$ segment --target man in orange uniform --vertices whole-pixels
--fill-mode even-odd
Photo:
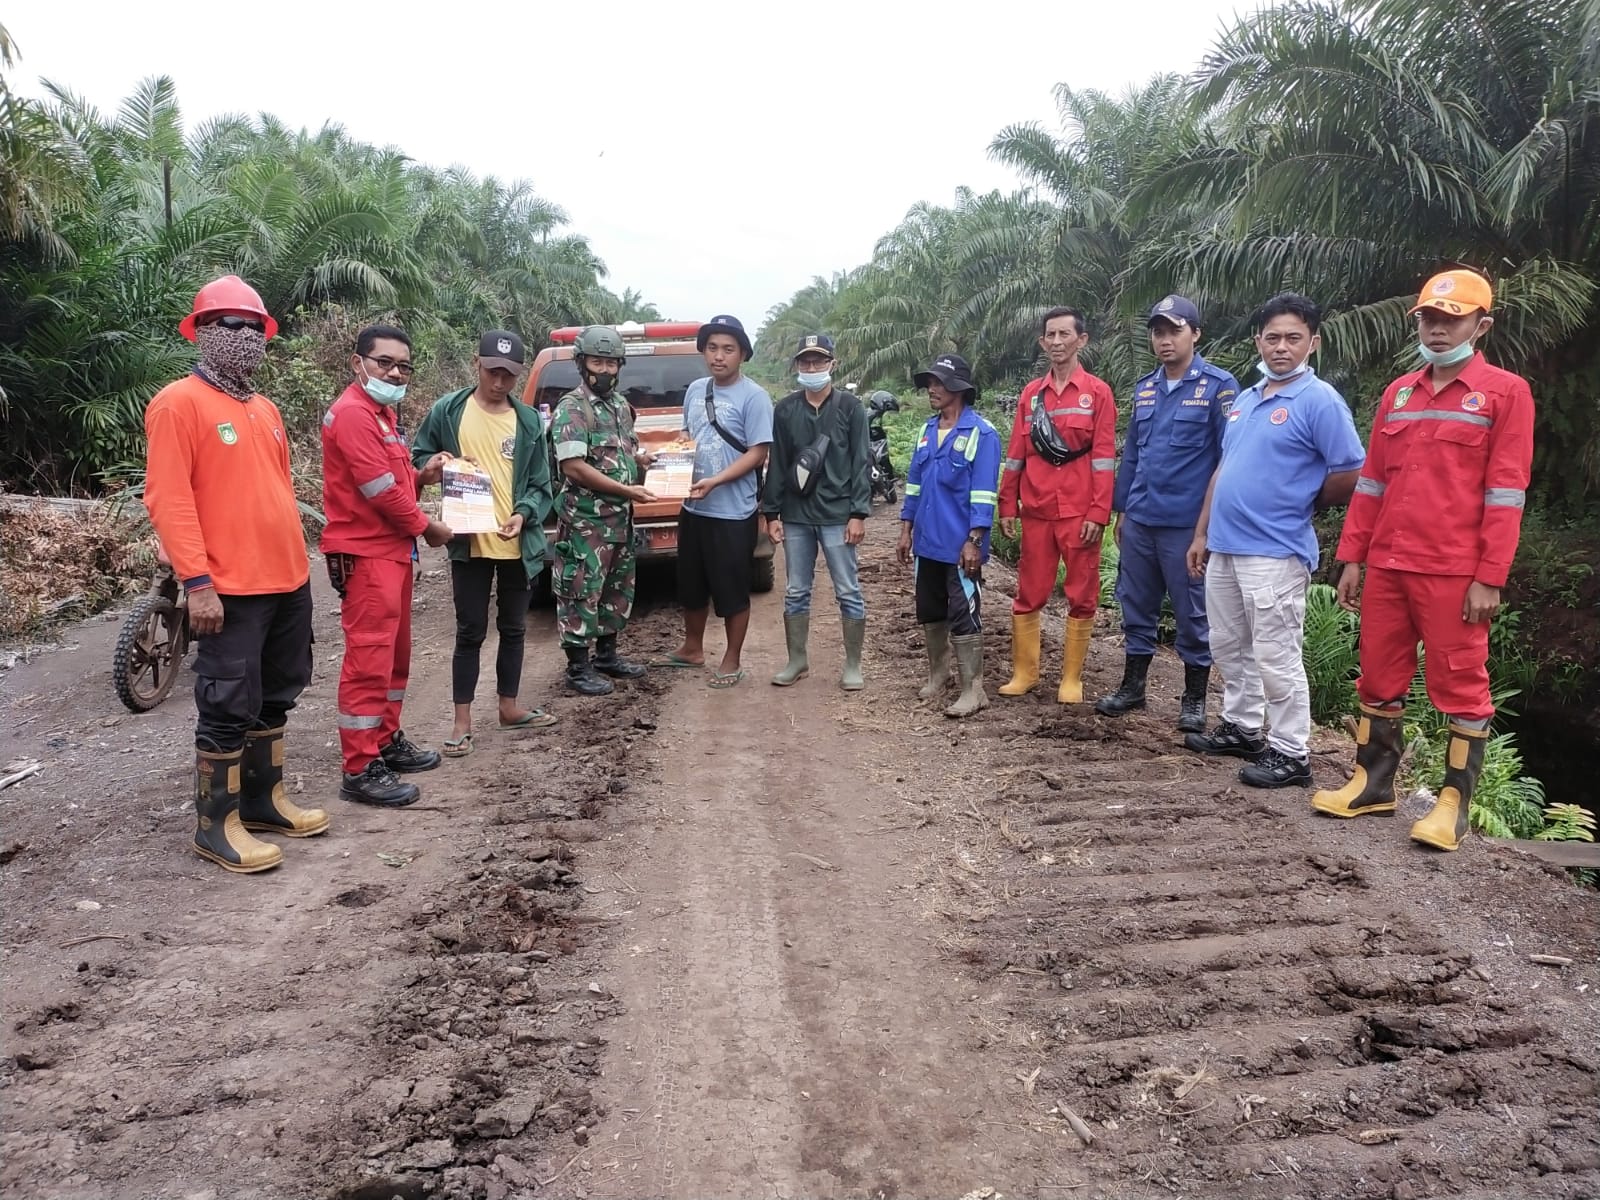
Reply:
[[[440,452],[418,473],[394,418],[413,370],[410,339],[401,329],[379,325],[361,330],[350,365],[355,379],[329,409],[322,426],[325,526],[321,540],[332,583],[342,597],[341,620],[346,642],[338,693],[338,723],[344,772],[340,795],[345,800],[386,807],[408,806],[420,797],[420,789],[396,776],[438,767],[441,755],[409,742],[399,724],[410,669],[414,539],[420,533],[431,547],[443,546],[452,536],[450,528],[423,513],[417,501],[422,486],[439,481],[448,453]]]
[[[282,850],[251,836],[250,829],[300,837],[321,834],[330,824],[323,810],[301,810],[287,799],[282,786],[286,717],[311,677],[312,613],[308,561],[292,482],[287,439],[278,409],[248,383],[278,327],[256,292],[235,275],[203,286],[178,329],[201,350],[194,373],[163,388],[146,407],[147,465],[144,501],[157,534],[186,592],[190,625],[200,644],[195,662],[196,688],[195,852],[230,871],[250,874],[280,865]]]
[[[1341,605],[1361,613],[1357,770],[1346,787],[1313,795],[1315,810],[1342,818],[1396,810],[1394,779],[1402,751],[1403,704],[1415,672],[1418,640],[1425,649],[1426,686],[1432,703],[1450,719],[1446,772],[1436,803],[1411,829],[1412,840],[1444,850],[1456,850],[1465,834],[1493,711],[1487,669],[1489,630],[1518,542],[1532,453],[1534,404],[1526,379],[1488,364],[1475,345],[1493,326],[1491,285],[1472,270],[1449,270],[1427,281],[1414,308],[1425,366],[1393,381],[1384,394],[1337,551],[1345,564],[1337,589]],[[1368,566],[1363,595],[1361,564]]]
[[[1017,592],[1013,605],[1013,678],[999,689],[1002,696],[1021,696],[1037,685],[1040,669],[1041,611],[1053,589],[1059,565],[1066,560],[1065,594],[1069,604],[1059,704],[1078,704],[1083,700],[1082,671],[1090,642],[1100,590],[1101,538],[1109,518],[1115,477],[1115,398],[1107,383],[1081,369],[1077,358],[1090,339],[1082,313],[1060,306],[1045,313],[1039,343],[1051,363],[1050,373],[1023,388],[1001,477],[1000,514],[1002,533],[1016,537],[1019,511],[1023,519]]]

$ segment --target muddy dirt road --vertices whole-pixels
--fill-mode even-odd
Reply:
[[[69,630],[64,648],[0,675],[0,760],[42,758],[45,772],[1,793],[0,1189],[7,1197],[225,1200],[548,1197],[1015,1197],[1576,1200],[1600,1196],[1600,906],[1553,871],[1475,840],[1453,858],[1412,853],[1400,820],[1345,824],[1311,819],[1303,793],[1244,794],[1226,769],[1174,750],[1175,662],[1158,659],[1151,713],[1117,723],[1054,705],[1052,688],[955,724],[914,702],[923,657],[906,577],[891,563],[885,521],[868,547],[868,691],[837,691],[838,633],[819,605],[813,677],[786,691],[764,683],[783,655],[778,596],[758,597],[745,686],[713,693],[696,672],[663,671],[605,701],[562,696],[548,613],[533,613],[525,695],[563,717],[553,734],[479,732],[477,753],[423,777],[424,802],[394,814],[339,803],[332,706],[340,641],[331,597],[320,591],[318,674],[293,720],[288,774],[298,800],[332,810],[330,835],[285,845],[286,866],[261,877],[229,877],[185,851],[189,703],[181,693],[145,717],[122,713],[109,687],[111,621]],[[433,555],[419,584],[418,650],[406,723],[435,746],[448,727],[449,591]],[[628,649],[660,653],[676,643],[676,612],[646,599]],[[991,577],[990,693],[1006,676],[1005,571]],[[1089,690],[1111,685],[1121,666],[1112,615],[1103,613]],[[1320,779],[1336,779],[1348,750],[1330,734],[1316,764]],[[1533,951],[1575,959],[1568,968],[1529,964]]]

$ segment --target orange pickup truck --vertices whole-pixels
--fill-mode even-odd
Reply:
[[[612,326],[624,339],[627,357],[618,385],[634,410],[636,431],[645,444],[673,441],[682,429],[684,395],[692,383],[708,374],[695,342],[698,324],[673,322],[628,323]],[[573,344],[581,327],[563,327],[550,333],[552,345],[539,351],[529,372],[522,402],[539,408],[548,423],[549,415],[564,394],[579,385],[578,371],[573,361]],[[640,559],[675,557],[681,500],[665,499],[634,506],[635,551]],[[770,592],[774,585],[774,547],[767,535],[763,517],[751,569],[753,592]],[[559,482],[561,474],[552,466],[553,476]]]

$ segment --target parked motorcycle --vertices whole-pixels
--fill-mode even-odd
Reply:
[[[889,453],[889,440],[883,424],[886,413],[901,411],[898,401],[892,393],[880,390],[873,392],[868,401],[869,425],[869,452],[871,487],[872,496],[882,498],[885,503],[894,504],[898,498],[898,478]]]
[[[158,550],[159,566],[149,591],[136,602],[123,624],[114,652],[113,681],[119,700],[133,712],[146,712],[158,706],[170,693],[193,639],[188,618],[186,595],[164,550]]]

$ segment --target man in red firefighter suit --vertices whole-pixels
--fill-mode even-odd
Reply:
[[[361,331],[350,363],[355,379],[331,407],[322,426],[325,527],[320,540],[332,584],[341,597],[341,621],[346,643],[338,692],[338,723],[343,761],[342,799],[387,807],[408,806],[420,797],[420,789],[396,776],[438,767],[440,754],[414,746],[400,728],[400,715],[410,671],[414,538],[420,534],[430,546],[444,545],[452,535],[448,527],[424,514],[417,501],[421,486],[438,481],[449,455],[442,452],[417,473],[395,416],[413,369],[409,337],[396,327],[374,326]]]
[[[1106,383],[1082,369],[1077,358],[1089,340],[1084,315],[1071,308],[1053,308],[1044,315],[1039,343],[1052,365],[1049,374],[1028,384],[1022,391],[1001,476],[1000,513],[1002,532],[1014,538],[1021,513],[1021,550],[1013,612],[1012,679],[998,690],[1002,696],[1021,696],[1038,684],[1041,652],[1041,611],[1054,587],[1059,564],[1066,560],[1065,593],[1069,607],[1065,630],[1063,672],[1056,700],[1064,705],[1083,702],[1082,677],[1100,591],[1101,538],[1110,515],[1116,463],[1114,394]]]
[[[1518,542],[1532,453],[1534,405],[1527,380],[1488,364],[1475,345],[1492,327],[1492,286],[1474,271],[1449,270],[1427,281],[1414,308],[1424,366],[1391,382],[1377,411],[1367,457],[1351,500],[1337,554],[1345,565],[1337,588],[1341,605],[1361,614],[1357,765],[1352,780],[1338,791],[1318,791],[1312,799],[1314,810],[1341,818],[1396,810],[1395,776],[1402,752],[1402,708],[1415,672],[1417,642],[1424,646],[1426,687],[1433,705],[1450,720],[1445,776],[1432,810],[1410,828],[1413,841],[1455,851],[1468,830],[1472,794],[1481,768],[1492,709],[1487,668],[1489,630]]]

